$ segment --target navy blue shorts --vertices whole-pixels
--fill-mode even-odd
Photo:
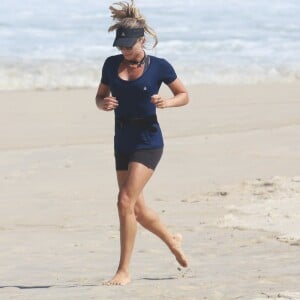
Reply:
[[[159,148],[157,149],[143,149],[137,150],[134,152],[130,154],[124,154],[115,152],[115,161],[116,169],[117,171],[128,170],[128,166],[130,162],[138,162],[153,170],[155,170],[155,169],[159,162],[162,156],[163,150],[163,148]]]

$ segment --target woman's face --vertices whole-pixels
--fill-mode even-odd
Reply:
[[[143,47],[144,42],[144,38],[142,39],[140,39],[135,43],[133,47],[118,47],[118,48],[121,52],[126,60],[133,60],[140,56],[142,53],[142,56],[144,52]]]

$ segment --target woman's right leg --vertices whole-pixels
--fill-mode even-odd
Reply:
[[[135,205],[145,185],[151,177],[153,173],[153,170],[149,169],[142,164],[135,162],[131,162],[123,182],[120,186],[118,197],[118,209],[120,225],[120,259],[116,274],[115,274],[111,280],[104,283],[108,285],[124,285],[130,282],[129,267],[133,249],[135,240],[137,226],[137,222],[134,210],[135,210]],[[117,171],[117,176],[120,177],[119,173],[124,173],[124,171]]]

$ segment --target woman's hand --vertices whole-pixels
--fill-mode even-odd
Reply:
[[[151,97],[151,103],[153,103],[157,108],[161,108],[161,109],[169,107],[168,106],[168,100],[162,98],[160,95],[156,94]]]
[[[107,97],[103,98],[102,103],[102,109],[105,111],[111,111],[117,108],[118,106],[118,102],[116,98],[117,97],[108,96],[110,97]]]
[[[177,107],[185,105],[189,102],[189,97],[188,93],[186,89],[179,79],[178,78],[168,85],[172,92],[174,96],[171,98],[165,99],[167,98],[163,98],[159,95],[158,94],[152,95],[151,99],[151,103],[152,103],[158,108],[164,109],[165,108]]]

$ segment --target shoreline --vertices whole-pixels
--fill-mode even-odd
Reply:
[[[209,82],[205,83],[201,82],[188,84],[190,83],[184,82],[184,83],[187,88],[195,88],[199,87],[206,88],[215,87],[215,86],[224,88],[228,87],[229,88],[233,88],[238,86],[251,87],[274,86],[282,85],[285,86],[300,86],[300,80],[267,80],[266,81],[250,82],[235,82],[229,83]],[[82,87],[65,87],[43,88],[27,88],[21,89],[23,88],[17,89],[0,89],[0,93],[12,93],[17,92],[15,93],[40,92],[64,92],[76,90],[83,91],[93,90],[97,91],[98,84],[93,87],[92,86]],[[162,89],[164,89],[164,84],[162,84]],[[180,74],[177,75],[181,80]]]

